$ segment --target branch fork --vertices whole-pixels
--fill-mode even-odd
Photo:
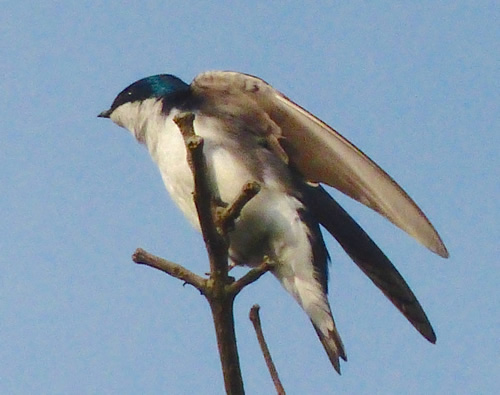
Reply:
[[[174,121],[178,126],[183,136],[186,147],[187,160],[193,174],[194,182],[194,189],[193,196],[210,263],[210,272],[208,278],[201,277],[181,265],[156,256],[140,248],[136,250],[132,257],[134,263],[146,265],[164,272],[198,289],[206,298],[211,308],[214,323],[226,390],[226,394],[243,394],[244,391],[234,329],[233,303],[236,296],[243,288],[255,281],[272,268],[273,263],[267,259],[259,266],[250,270],[238,280],[228,275],[228,241],[227,234],[233,229],[242,210],[249,201],[259,193],[260,185],[254,181],[245,184],[239,196],[229,205],[221,201],[215,194],[209,183],[205,158],[203,154],[203,138],[195,134],[193,123],[195,117],[193,113],[183,113],[175,117]]]

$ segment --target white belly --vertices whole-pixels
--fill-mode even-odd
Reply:
[[[274,166],[266,162],[266,171],[261,173],[261,191],[244,208],[229,236],[230,243],[229,256],[233,263],[251,266],[260,265],[265,255],[269,256],[277,264],[272,272],[305,310],[316,325],[325,333],[333,328],[333,322],[326,297],[316,278],[309,230],[299,216],[299,211],[305,207],[298,199],[286,193],[283,179],[288,176],[283,172],[284,166]],[[172,112],[158,131],[149,129],[145,141],[153,158],[157,163],[166,187],[172,198],[195,227],[200,228],[192,194],[194,187],[192,174],[186,160],[186,150],[182,135],[172,120],[176,113]],[[225,202],[230,203],[240,194],[243,186],[256,178],[247,162],[241,159],[240,150],[226,150],[227,141],[221,141],[221,136],[228,137],[218,129],[218,121],[205,117],[196,117],[194,124],[195,132],[204,138],[204,152],[209,170],[213,175],[220,197]],[[238,143],[237,139],[228,143]]]
[[[317,327],[328,337],[334,326],[326,296],[316,277],[313,259],[310,230],[301,219],[299,213],[304,207],[300,201],[289,193],[291,176],[286,165],[269,151],[259,145],[258,139],[245,128],[252,127],[252,123],[243,123],[238,119],[233,119],[230,127],[213,118],[197,115],[194,124],[195,132],[204,138],[204,154],[215,186],[222,200],[229,203],[237,197],[246,182],[256,180],[262,185],[259,194],[246,205],[236,223],[235,229],[229,234],[230,242],[229,254],[234,263],[253,266],[259,264],[265,255],[270,256],[276,264],[273,273],[306,311]],[[192,224],[199,229],[198,219],[192,195],[193,189],[193,177],[186,160],[186,150],[182,136],[172,119],[179,112],[174,110],[165,118],[163,112],[163,102],[153,98],[141,102],[127,103],[115,110],[110,117],[114,122],[129,129],[139,141],[146,144],[152,157],[159,167],[164,183],[172,198]]]
[[[172,112],[166,120],[166,126],[156,133],[148,133],[146,143],[151,154],[159,168],[165,185],[172,198],[192,224],[199,229],[198,218],[192,196],[194,186],[192,174],[186,159],[186,150],[182,135],[172,120],[179,112]],[[215,178],[221,199],[226,202],[230,202],[240,193],[243,186],[246,182],[253,180],[252,176],[245,166],[236,158],[227,151],[223,149],[220,140],[220,135],[217,131],[214,121],[212,126],[210,120],[206,120],[202,123],[196,118],[194,124],[197,134],[204,138],[204,152],[208,167]]]
[[[286,250],[303,251],[305,261],[310,259],[310,250],[307,232],[299,217],[297,210],[302,207],[301,202],[283,192],[278,173],[270,169],[265,175],[259,194],[247,204],[237,222],[235,230],[230,234],[230,256],[235,263],[254,266],[262,262],[263,255],[271,254],[277,257],[287,254]],[[199,224],[192,194],[194,187],[192,174],[186,160],[186,148],[181,134],[172,120],[177,113],[173,111],[166,120],[166,126],[156,133],[149,133],[146,139],[146,143],[151,154],[159,168],[166,187],[172,198],[192,224],[199,229]],[[220,131],[217,127],[218,122],[206,117],[196,117],[194,124],[195,132],[204,138],[204,151],[208,166],[214,177],[221,199],[228,203],[234,200],[241,192],[242,188],[247,182],[256,180],[248,166],[237,156],[223,148]]]

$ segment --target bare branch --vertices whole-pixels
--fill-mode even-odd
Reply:
[[[234,223],[239,216],[241,211],[248,202],[259,193],[260,189],[260,185],[257,181],[252,181],[245,184],[240,194],[232,204],[228,207],[222,210],[222,211],[218,216],[218,225],[221,232],[225,234],[234,227]]]
[[[195,134],[193,125],[194,119],[194,113],[183,113],[178,115],[174,118],[174,122],[178,125],[184,139],[186,145],[187,159],[193,175],[194,181],[194,201],[197,209],[200,225],[210,261],[211,278],[220,277],[224,280],[224,282],[228,280],[228,270],[227,266],[228,256],[228,246],[223,236],[219,233],[215,224],[214,213],[217,209],[217,203],[220,201],[213,195],[213,191],[209,183],[210,178],[208,172],[205,158],[203,154],[203,139]]]
[[[256,281],[257,280],[268,271],[272,269],[273,263],[266,257],[263,263],[249,271],[235,282],[231,284],[227,287],[228,292],[235,296],[246,286]]]
[[[140,248],[138,248],[133,254],[132,258],[135,263],[146,265],[164,272],[197,288],[201,293],[205,293],[207,280],[180,265],[156,256]]]
[[[263,334],[260,318],[259,314],[260,306],[256,304],[250,309],[249,317],[254,327],[257,337],[260,346],[267,366],[273,381],[277,394],[282,395],[286,394],[281,382],[278,376],[277,370],[272,360],[271,355]]]
[[[210,262],[210,278],[206,279],[190,271],[182,266],[151,254],[142,249],[137,249],[133,256],[134,262],[155,268],[196,287],[206,298],[211,308],[224,379],[226,393],[239,395],[244,393],[234,327],[234,316],[233,312],[234,298],[244,287],[255,281],[272,268],[272,263],[267,259],[259,266],[251,270],[237,281],[228,275],[228,240],[226,236],[228,229],[232,228],[245,205],[260,191],[259,183],[250,182],[245,185],[241,193],[229,207],[216,195],[216,191],[210,183],[210,177],[203,152],[204,140],[195,134],[193,124],[195,117],[193,113],[184,113],[175,117],[174,121],[178,126],[183,136],[186,147],[186,155],[188,163],[193,175],[194,185],[193,197]]]
[[[195,115],[190,112],[185,112],[178,115],[174,118],[174,122],[178,125],[179,129],[185,140],[190,137],[196,136],[194,129],[194,123]]]
[[[194,184],[194,191],[193,195],[203,236],[210,261],[210,279],[206,282],[205,295],[211,308],[224,379],[226,393],[239,395],[244,393],[244,390],[234,327],[234,316],[233,311],[234,295],[226,291],[226,287],[234,281],[228,274],[228,245],[223,234],[219,232],[215,224],[215,213],[223,207],[218,196],[214,196],[214,191],[209,183],[210,177],[203,152],[203,139],[195,134],[193,125],[194,119],[194,114],[188,113],[176,116],[173,121],[178,125],[185,140],[187,160],[193,174]]]

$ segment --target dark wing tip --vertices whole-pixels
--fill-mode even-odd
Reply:
[[[404,279],[387,257],[366,233],[348,213],[321,187],[310,187],[304,190],[313,213],[321,224],[329,231],[355,263],[401,312],[422,336],[432,343],[436,343],[436,335],[422,307]],[[443,243],[443,255],[447,252]]]
[[[425,339],[427,339],[430,343],[435,344],[437,340],[436,334],[435,333],[432,327],[429,322],[428,322],[421,326],[417,326],[415,325],[417,329],[422,335]]]

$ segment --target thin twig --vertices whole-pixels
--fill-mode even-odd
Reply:
[[[232,293],[236,296],[243,288],[252,283],[256,281],[263,275],[267,272],[272,269],[273,263],[266,258],[263,263],[247,272],[247,273],[227,287],[228,292]]]
[[[197,288],[201,293],[205,294],[207,280],[200,276],[192,272],[183,266],[151,254],[139,247],[133,254],[132,258],[135,263],[149,266],[164,272]]]
[[[249,317],[254,327],[257,337],[260,346],[267,366],[275,387],[277,394],[282,395],[286,394],[281,382],[278,376],[277,370],[274,364],[268,347],[263,334],[260,318],[259,314],[260,306],[256,304],[250,309]]]
[[[257,181],[252,181],[244,185],[242,191],[232,204],[231,204],[220,212],[218,216],[218,225],[222,233],[225,234],[234,227],[234,223],[239,216],[241,211],[248,202],[259,193],[260,189],[260,185]]]

